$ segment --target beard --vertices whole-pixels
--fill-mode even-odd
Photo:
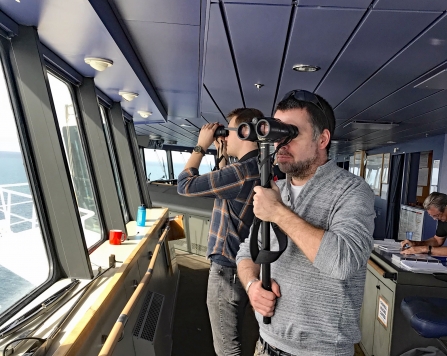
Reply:
[[[318,158],[315,151],[315,155],[312,157],[302,161],[294,162],[288,163],[290,162],[278,162],[279,169],[284,173],[288,174],[292,177],[302,180],[307,178],[315,172],[315,164]]]

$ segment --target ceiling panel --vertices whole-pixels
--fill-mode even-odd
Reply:
[[[401,113],[401,109],[410,106],[414,103],[418,103],[426,107],[424,112],[431,110],[433,106],[438,107],[445,105],[445,100],[444,96],[437,96],[431,97],[440,90],[429,89],[422,87],[415,87],[417,84],[425,81],[436,73],[445,70],[447,63],[443,63],[435,68],[423,74],[423,75],[402,88],[394,92],[376,103],[360,113],[354,116],[353,119],[358,120],[373,120],[390,121],[398,122],[409,117],[407,113]],[[432,98],[427,102],[425,103],[424,98]]]
[[[294,22],[279,91],[278,99],[282,98],[285,93],[293,89],[305,89],[310,91],[314,91],[316,86],[327,71],[333,60],[339,52],[364,14],[364,10],[359,10],[324,8],[304,8],[298,7]],[[292,69],[294,64],[308,64],[320,66],[321,70],[313,73],[297,72]],[[333,33],[336,31],[337,35],[334,39]],[[314,28],[310,32],[308,28]]]
[[[364,141],[362,142],[374,141],[374,142],[382,137],[385,137],[396,141],[408,135],[420,135],[425,136],[426,132],[438,129],[441,126],[447,125],[447,106],[443,107],[415,117],[410,118],[401,123],[399,127],[393,128],[388,131],[379,131],[354,139],[357,141]]]
[[[148,135],[151,133],[158,134],[165,140],[176,140],[179,145],[191,146],[195,146],[195,140],[192,140],[191,137],[187,137],[173,131],[168,128],[164,127],[159,124],[153,125],[135,125],[137,133],[141,135]]]
[[[379,0],[374,4],[374,9],[386,9],[401,10],[434,11],[442,11],[447,10],[447,2],[444,0],[409,0]]]
[[[198,70],[199,56],[199,44],[200,26],[195,26],[148,22],[132,21],[125,21],[127,27],[133,38],[133,40],[144,60],[144,64],[149,71],[154,84],[158,88],[166,90],[189,91],[193,89],[198,90],[198,82],[199,74]]]
[[[225,0],[226,5],[227,4],[231,3],[248,4],[252,4],[271,5],[287,5],[291,6],[293,1],[294,0]]]
[[[364,111],[353,117],[354,120],[363,120],[372,121],[379,120],[383,117],[387,117],[387,114],[398,111],[398,110],[437,92],[439,90],[426,90],[416,89],[411,86],[405,86],[405,87],[381,100]],[[399,114],[394,116],[394,121],[401,121],[403,119]],[[390,120],[385,118],[381,121],[388,121]]]
[[[326,99],[331,105],[335,107],[390,59],[394,55],[406,45],[435,19],[437,15],[432,13],[422,13],[387,11],[371,11],[360,26],[355,34],[316,92]]]
[[[299,2],[299,6],[321,6],[340,7],[344,7],[361,8],[365,9],[369,7],[371,0],[300,0]]]
[[[166,128],[170,130],[173,134],[177,134],[188,137],[189,139],[194,140],[198,136],[197,132],[198,130],[194,127],[183,127],[179,126],[172,122],[167,122],[159,125]]]
[[[0,9],[13,19],[13,20],[22,25],[29,26],[36,26],[41,18],[44,11],[48,11],[48,7],[52,6],[51,7],[55,8],[55,2],[52,3],[47,1],[45,5],[43,1],[32,1],[25,4],[21,3],[17,1],[1,0],[0,3]],[[82,5],[80,10],[82,11]]]
[[[217,104],[224,114],[229,112],[236,108],[244,107],[242,101],[236,75],[226,34],[219,7],[219,4],[210,4],[209,26],[207,38],[204,83]]]
[[[6,0],[0,0],[0,9],[20,24],[36,26],[38,30],[40,40],[57,55],[84,76],[89,77],[94,77],[96,86],[113,100],[118,102],[122,100],[118,94],[119,90],[126,90],[139,93],[141,95],[131,103],[122,101],[122,107],[132,115],[138,110],[152,110],[154,119],[161,120],[162,116],[147,92],[91,5],[88,1],[64,1],[54,0],[17,2]],[[107,58],[113,60],[114,65],[103,72],[98,72],[85,63],[84,58],[88,56]],[[82,20],[83,26],[78,26]],[[70,34],[68,39],[66,33]]]
[[[273,107],[287,32],[292,6],[247,5],[235,4],[226,4],[226,9],[232,41],[244,96],[246,106],[259,109],[266,115],[270,115]],[[255,82],[265,85],[259,91],[255,86]]]
[[[228,124],[228,123],[225,118],[224,119],[220,113],[204,112],[202,112],[203,117],[210,123],[218,122],[219,123],[225,126],[229,125]]]
[[[223,116],[208,93],[205,87],[202,91],[201,111],[204,112],[211,112],[216,113],[223,117]]]
[[[447,39],[447,18],[445,14],[438,21],[419,37],[410,45],[379,71],[357,90],[345,101],[334,110],[338,119],[348,119],[380,100],[385,96],[389,95],[403,86],[417,78],[429,70],[444,62],[447,57],[447,42],[441,45],[433,44],[433,39]],[[422,16],[427,13],[421,13]]]
[[[200,128],[201,127],[208,122],[201,117],[197,118],[190,118],[184,119],[186,118],[175,117],[169,116],[168,119],[168,121],[170,121],[178,125],[186,124],[190,123],[196,127],[196,128]],[[188,131],[195,131],[195,129],[192,129],[184,128]]]
[[[171,90],[167,90],[156,88],[159,94],[168,104],[168,115],[171,116],[189,118],[194,118],[198,117],[197,111],[198,99],[198,93],[194,92]]]
[[[161,22],[175,24],[179,24],[200,25],[200,1],[196,0],[171,0],[167,1],[151,0],[113,0],[122,18],[126,20],[152,22]]]

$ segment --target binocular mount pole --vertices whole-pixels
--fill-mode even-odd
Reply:
[[[268,159],[270,151],[270,144],[267,142],[261,142],[260,144],[261,162],[262,166],[261,167],[260,177],[261,181],[261,186],[265,188],[271,188],[270,182],[271,168],[271,163],[269,159]],[[270,251],[270,223],[262,220],[261,225],[261,234],[262,250]],[[261,273],[262,287],[266,290],[271,291],[271,276],[270,263],[261,263]],[[272,318],[263,316],[263,320],[264,324],[270,324]]]

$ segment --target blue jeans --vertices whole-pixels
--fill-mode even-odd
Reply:
[[[215,351],[218,356],[241,356],[240,329],[248,301],[248,297],[237,276],[237,268],[225,267],[215,263],[211,263],[208,282],[207,297],[207,303],[213,337],[213,342]]]

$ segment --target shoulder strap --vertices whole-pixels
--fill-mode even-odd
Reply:
[[[258,244],[258,233],[261,221],[261,220],[255,217],[254,219],[252,233],[250,239],[250,253],[253,261],[257,264],[261,264],[272,263],[276,261],[286,249],[288,244],[288,238],[286,234],[279,228],[279,226],[273,223],[271,224],[275,234],[278,241],[279,249],[278,251],[274,251],[260,250]]]

